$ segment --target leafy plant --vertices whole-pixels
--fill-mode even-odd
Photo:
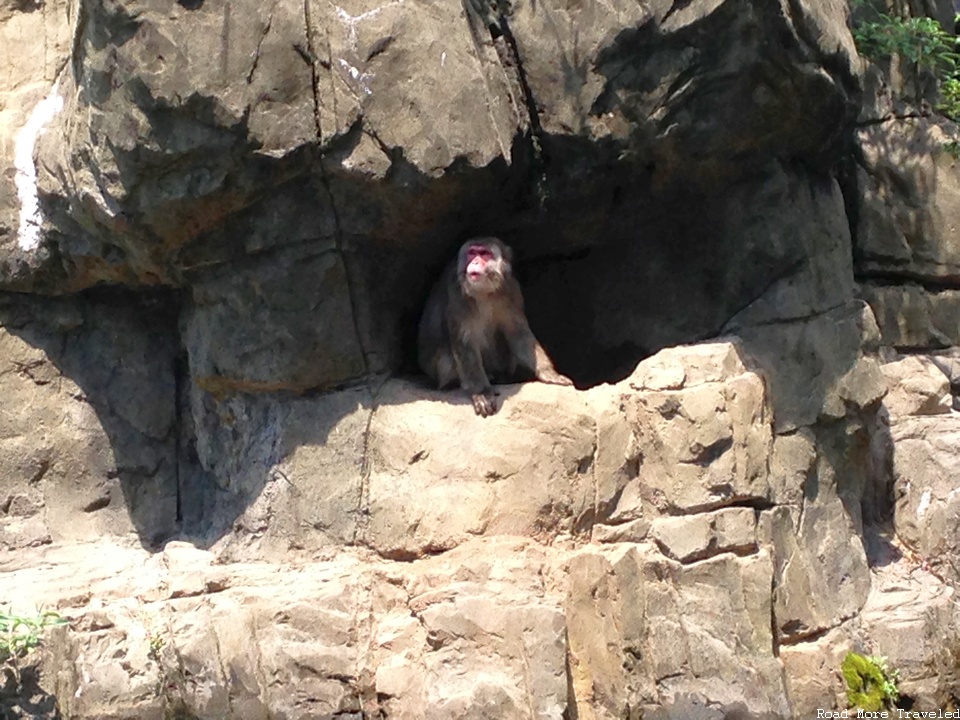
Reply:
[[[948,117],[955,120],[960,119],[960,77],[956,74],[941,81],[940,87],[941,103],[936,107]]]
[[[156,662],[160,662],[160,658],[162,650],[165,644],[163,637],[159,635],[155,635],[149,634],[149,646],[148,657],[149,657]]]
[[[951,140],[943,143],[943,150],[953,157],[955,159],[960,160],[960,141],[956,140]]]
[[[879,711],[885,707],[892,708],[900,696],[897,687],[900,673],[889,668],[885,657],[865,656],[852,652],[848,652],[841,666],[841,671],[846,684],[848,701],[851,706],[867,711]]]
[[[20,685],[20,661],[32,650],[39,646],[43,632],[47,627],[62,625],[67,622],[56,613],[49,610],[34,616],[21,616],[0,610],[0,667],[12,675],[16,684]]]
[[[943,29],[936,19],[925,17],[901,17],[888,15],[874,10],[874,18],[860,23],[854,28],[853,35],[859,52],[872,60],[898,55],[913,64],[916,69],[928,69],[939,75],[952,75],[960,66],[960,55],[957,51],[957,38]]]
[[[859,53],[872,60],[896,56],[913,65],[915,77],[924,69],[933,73],[938,85],[940,101],[935,108],[949,119],[960,122],[960,53],[958,49],[959,38],[945,30],[936,19],[925,17],[903,17],[879,11],[869,0],[853,0],[853,7],[870,18],[858,22],[852,32]],[[944,143],[943,150],[956,159],[960,159],[960,143],[955,140]]]

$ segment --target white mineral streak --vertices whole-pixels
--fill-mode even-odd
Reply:
[[[926,489],[923,493],[917,508],[917,516],[918,520],[922,520],[931,503],[932,495],[930,490]]]
[[[50,93],[35,106],[27,122],[17,135],[15,143],[15,181],[20,207],[18,235],[18,246],[25,251],[33,251],[39,246],[41,238],[42,217],[40,209],[37,182],[37,171],[34,159],[34,152],[37,139],[42,135],[46,126],[63,107],[63,99],[59,92],[59,79],[53,86]]]
[[[357,41],[357,26],[359,22],[375,17],[385,9],[396,6],[403,5],[404,0],[396,0],[386,4],[355,16],[352,15],[343,8],[339,6],[335,6],[336,13],[340,20],[347,26],[349,33],[349,38],[352,45],[355,46]]]

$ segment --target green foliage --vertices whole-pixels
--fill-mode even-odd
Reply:
[[[960,161],[960,141],[956,140],[950,140],[952,141],[945,142],[943,146],[943,150],[953,157],[953,158]]]
[[[20,616],[0,610],[0,667],[12,674],[16,683],[20,683],[19,661],[40,644],[43,632],[47,627],[62,625],[67,622],[56,613],[49,611],[33,616]]]
[[[149,635],[149,647],[148,656],[156,662],[160,662],[161,654],[163,648],[165,644],[163,637],[158,635]]]
[[[878,11],[870,0],[853,0],[852,6],[870,18],[857,23],[853,30],[853,35],[858,51],[862,55],[874,61],[894,56],[898,56],[912,65],[916,74],[923,70],[931,71],[937,80],[941,101],[935,108],[949,119],[960,122],[960,53],[958,49],[959,38],[945,30],[936,19],[925,17],[901,17]],[[952,141],[944,144],[944,150],[956,158],[960,158],[960,143]]]
[[[960,119],[960,76],[954,75],[941,81],[940,88],[941,101],[937,108],[946,116],[956,121]]]
[[[960,55],[957,51],[957,38],[943,29],[936,19],[925,17],[898,17],[874,11],[874,19],[859,23],[852,33],[860,54],[874,60],[897,55],[912,63],[918,69],[928,69],[940,76],[952,76],[960,67]]]
[[[886,658],[873,656],[865,656],[849,651],[840,668],[846,684],[848,701],[851,706],[867,711],[878,711],[886,707],[892,707],[899,697],[897,685],[900,673],[888,667]]]

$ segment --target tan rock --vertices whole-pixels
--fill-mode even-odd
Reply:
[[[886,657],[889,667],[899,671],[898,689],[902,697],[910,697],[918,710],[933,711],[948,704],[958,678],[958,672],[953,652],[944,648],[954,641],[960,631],[960,613],[957,609],[955,588],[916,565],[916,560],[902,557],[876,569],[874,586],[861,616],[861,625],[869,643],[870,654]]]
[[[947,578],[960,578],[960,563],[957,558],[960,547],[960,495],[957,491],[956,472],[960,442],[960,416],[954,413],[949,415],[905,418],[891,428],[893,445],[892,468],[896,506],[894,521],[898,537]]]
[[[8,548],[54,541],[84,541],[107,535],[120,536],[136,532],[147,542],[171,534],[176,526],[177,496],[174,426],[176,419],[173,368],[175,349],[143,321],[163,321],[146,307],[134,301],[117,311],[97,300],[73,302],[8,295],[0,300],[0,354],[6,361],[0,372],[0,492],[0,543]]]
[[[734,552],[740,554],[755,552],[757,548],[755,511],[749,508],[725,508],[715,512],[675,517],[664,517],[655,519],[650,527],[651,536],[669,558],[684,563],[704,559],[723,552]]]
[[[491,419],[477,417],[462,394],[433,394],[425,400],[422,391],[401,383],[387,385],[369,428],[371,458],[368,497],[371,517],[363,538],[384,555],[401,557],[452,548],[474,534],[548,536],[573,533],[584,514],[593,511],[595,496],[592,466],[596,447],[596,424],[591,414],[572,390],[538,383],[501,388],[503,408]]]
[[[893,421],[908,415],[930,415],[950,413],[952,405],[949,378],[929,359],[918,356],[910,356],[898,361],[884,364],[881,368],[887,383],[888,392],[883,402]]]
[[[659,391],[637,394],[630,402],[630,415],[637,428],[638,445],[642,458],[639,480],[651,502],[663,511],[688,511],[703,510],[753,498],[766,499],[769,494],[766,473],[766,460],[772,438],[767,418],[762,380],[754,374],[743,374],[728,379],[722,383],[708,383],[676,391]]]
[[[820,636],[795,644],[780,647],[780,658],[783,664],[788,696],[794,713],[801,717],[815,715],[818,709],[822,711],[833,709],[841,711],[847,708],[848,704],[840,670],[843,660],[851,650],[862,649],[855,622],[846,622]]]
[[[630,386],[638,390],[677,390],[707,383],[721,382],[746,371],[736,345],[729,342],[717,342],[667,348],[640,363],[629,378]]]

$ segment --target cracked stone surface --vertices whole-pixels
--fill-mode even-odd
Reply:
[[[938,359],[922,356],[907,356],[882,366],[890,389],[883,406],[890,429],[888,442],[878,448],[892,475],[892,491],[896,504],[894,522],[897,538],[922,558],[927,569],[952,582],[960,578],[960,565],[956,561],[958,502],[954,470],[960,434],[960,414],[952,408],[949,378],[934,361]]]
[[[934,282],[957,282],[960,278],[960,237],[957,233],[957,200],[960,195],[960,184],[954,171],[956,160],[945,147],[954,136],[953,124],[925,118],[907,118],[902,120],[870,125],[859,130],[857,136],[860,160],[857,181],[864,193],[858,213],[858,271],[865,275],[885,273]],[[896,191],[890,186],[894,182],[898,183]]]
[[[960,344],[960,333],[956,319],[960,303],[960,218],[957,213],[960,184],[957,178],[957,159],[950,149],[959,136],[956,124],[929,112],[889,107],[880,119],[866,123],[856,131],[856,153],[847,177],[845,193],[853,204],[855,246],[855,271],[860,282],[859,294],[873,307],[885,345],[903,349],[942,349]]]
[[[108,713],[161,718],[177,709],[201,717],[245,717],[268,712],[303,718],[340,713],[405,717],[560,717],[574,706],[581,717],[620,717],[641,711],[679,720],[701,705],[786,719],[815,702],[839,703],[835,667],[810,665],[812,649],[879,643],[887,636],[865,613],[878,590],[867,562],[860,504],[869,482],[871,443],[864,426],[853,418],[773,437],[765,383],[747,365],[741,343],[720,342],[662,351],[621,383],[583,391],[539,384],[501,387],[502,411],[493,419],[476,418],[467,402],[400,380],[387,381],[374,397],[364,387],[283,402],[225,400],[219,407],[231,431],[209,443],[231,441],[233,463],[209,468],[235,495],[255,491],[256,468],[269,479],[224,535],[206,549],[175,540],[154,551],[118,537],[111,542],[90,534],[47,538],[0,557],[0,587],[18,587],[17,608],[43,605],[68,617],[70,626],[52,631],[38,661],[32,697],[36,707],[53,697],[73,717],[98,717]],[[727,493],[688,507],[664,500],[687,486],[662,484],[664,440],[677,449],[705,446],[723,413],[700,416],[704,399],[727,396],[750,410],[729,413],[731,438],[759,437],[755,445],[722,444],[707,464],[768,468],[757,491]],[[922,663],[941,650],[946,626],[933,619],[917,625],[927,639],[904,669],[919,698],[930,702],[950,681],[945,671],[931,681]],[[945,611],[936,593],[911,600],[912,614]],[[18,537],[15,513],[32,508],[19,494],[6,510],[8,537]],[[33,508],[50,508],[59,501],[52,488]],[[670,397],[672,413],[651,412]]]
[[[848,649],[889,655],[916,710],[943,707],[957,692],[955,475],[958,335],[953,125],[933,118],[921,100],[930,89],[865,64],[855,51],[844,0],[518,1],[377,0],[203,3],[0,0],[0,604],[25,614],[51,608],[68,619],[25,664],[21,692],[0,680],[0,715],[30,718],[662,718],[794,718],[845,705],[837,668]],[[436,273],[466,236],[493,233],[513,245],[532,328],[576,389],[534,384],[500,386],[500,413],[479,419],[460,392],[436,392],[409,374],[418,312]],[[949,18],[949,2],[938,0],[927,11]],[[939,353],[896,358],[888,348]]]
[[[61,294],[106,284],[173,287],[182,292],[190,372],[214,392],[318,389],[338,386],[409,364],[409,333],[434,274],[465,234],[500,234],[529,263],[529,314],[561,364],[588,384],[627,373],[642,356],[668,345],[709,337],[775,282],[796,306],[782,312],[809,315],[844,301],[850,281],[844,265],[848,228],[838,213],[839,191],[827,172],[843,145],[836,129],[857,110],[857,65],[842,3],[777,2],[765,9],[742,8],[738,1],[690,3],[675,11],[670,4],[515,2],[492,35],[482,16],[486,0],[468,3],[355,0],[344,4],[231,2],[229,14],[206,3],[107,5],[78,1],[42,34],[71,42],[46,42],[46,69],[33,80],[57,109],[33,134],[23,173],[14,167],[13,143],[25,121],[19,113],[0,129],[3,192],[0,203],[0,288]],[[13,178],[27,181],[38,207],[29,243],[18,231],[23,214]],[[820,263],[808,294],[803,258],[816,251],[837,253],[837,263]],[[7,25],[40,20],[36,11],[11,11]],[[719,263],[738,276],[722,284],[712,278]],[[810,160],[801,170],[782,162],[786,156]],[[571,323],[584,334],[575,340],[564,329]],[[703,258],[695,272],[686,260]]]
[[[104,535],[139,534],[146,542],[167,536],[176,529],[177,499],[176,403],[174,362],[177,352],[166,331],[174,321],[166,312],[137,302],[120,313],[109,310],[113,304],[108,298],[90,298],[82,303],[7,295],[0,299],[0,354],[4,359],[0,380],[4,400],[0,415],[0,443],[2,447],[0,541],[8,548],[34,546],[53,541],[88,540]],[[150,328],[140,323],[148,317]]]

